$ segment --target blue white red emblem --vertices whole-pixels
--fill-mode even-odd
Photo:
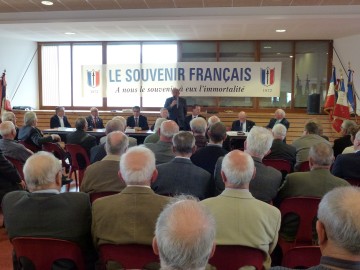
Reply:
[[[275,68],[270,69],[268,66],[266,69],[261,68],[261,83],[265,86],[267,87],[273,85],[275,80]]]
[[[99,86],[100,84],[100,72],[98,69],[97,71],[93,70],[87,70],[87,83],[89,87],[95,88]]]

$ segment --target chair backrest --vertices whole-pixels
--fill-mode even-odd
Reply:
[[[70,154],[71,158],[71,166],[75,168],[76,169],[86,169],[86,167],[90,165],[90,163],[88,155],[86,151],[82,146],[75,144],[66,144],[65,147],[66,151]],[[83,162],[86,164],[81,164],[81,162]]]
[[[296,235],[296,243],[303,243],[312,244],[313,233],[313,222],[315,218],[316,220],[317,214],[318,206],[320,202],[321,198],[309,197],[294,197],[290,198],[287,198],[283,200],[279,207],[283,221],[285,215],[292,213],[296,214],[299,218],[299,224],[298,229]]]
[[[244,266],[252,266],[256,268],[256,270],[260,270],[264,269],[263,267],[263,263],[266,257],[263,251],[253,248],[245,246],[237,245],[217,245],[215,252],[212,258],[210,258],[209,263],[219,269],[233,270],[237,270]]]
[[[68,165],[65,160],[66,158],[66,153],[61,147],[59,144],[50,142],[48,142],[42,144],[42,150],[45,151],[49,152],[54,154],[55,157],[62,161],[62,165],[63,167],[67,167]]]
[[[292,172],[292,165],[290,161],[281,159],[263,159],[262,162],[267,166],[273,167],[274,168],[282,172],[286,172],[287,174]]]
[[[11,240],[16,254],[17,258],[25,257],[31,261],[34,265],[36,269],[52,269],[52,265],[54,261],[62,259],[66,259],[70,260],[76,265],[77,269],[81,270],[85,269],[83,256],[80,247],[76,244],[72,242],[64,240],[48,238],[17,237]]]
[[[302,162],[300,165],[299,170],[301,172],[305,172],[310,171],[310,168],[309,161],[304,161],[306,162]]]
[[[360,186],[360,179],[344,179],[351,184],[353,186]]]
[[[94,192],[89,194],[90,198],[90,202],[92,203],[97,199],[103,197],[112,195],[120,193],[116,191],[104,191],[102,192]]]
[[[19,160],[6,156],[4,157],[11,162],[17,170],[22,180],[24,180],[23,168],[24,164],[24,163]]]
[[[29,142],[19,140],[18,143],[22,144],[23,145],[28,149],[35,153],[39,151],[40,150],[36,145],[28,143]]]
[[[306,269],[319,264],[320,262],[321,254],[320,247],[318,246],[301,246],[297,247],[294,247],[287,251],[282,260],[282,266],[289,268],[301,268],[299,267]]]
[[[153,253],[152,247],[151,245],[129,244],[116,245],[114,244],[103,244],[99,246],[99,251],[101,263],[105,266],[108,261],[115,261],[119,263],[126,269],[143,269],[143,267],[149,263],[154,262],[159,262],[159,257]]]

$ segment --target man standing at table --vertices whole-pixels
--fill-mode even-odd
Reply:
[[[175,121],[178,125],[181,131],[185,129],[185,118],[187,114],[187,107],[186,100],[183,98],[179,97],[180,93],[179,89],[173,87],[172,92],[172,97],[166,99],[164,107],[168,110],[169,114],[169,119]]]

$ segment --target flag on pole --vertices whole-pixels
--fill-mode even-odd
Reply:
[[[344,80],[342,77],[340,80],[340,86],[339,88],[337,101],[333,112],[333,119],[332,126],[335,131],[339,133],[341,129],[341,125],[343,121],[350,118],[349,106],[348,103],[347,94],[345,90]]]
[[[347,89],[348,87],[347,97],[349,105],[350,112],[353,113],[356,111],[355,101],[353,87],[353,75],[354,71],[349,68],[348,71],[348,80]]]
[[[6,97],[6,84],[7,86],[6,80],[6,76],[5,71],[6,73],[5,69],[1,77],[0,88],[1,86],[0,96],[1,94],[0,99],[0,111],[2,112],[4,109],[4,105]]]
[[[333,118],[333,116],[332,116],[336,101],[335,96],[335,91],[337,82],[336,75],[336,70],[334,65],[332,69],[332,74],[328,90],[326,100],[324,106],[324,111],[328,114],[329,114],[331,121]]]

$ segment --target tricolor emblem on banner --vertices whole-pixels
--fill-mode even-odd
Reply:
[[[266,69],[261,68],[260,75],[262,85],[266,86],[267,87],[273,85],[275,80],[275,68],[270,69],[268,66]]]
[[[99,86],[100,84],[100,70],[94,71],[96,70],[87,70],[87,83],[89,87],[95,88]]]

